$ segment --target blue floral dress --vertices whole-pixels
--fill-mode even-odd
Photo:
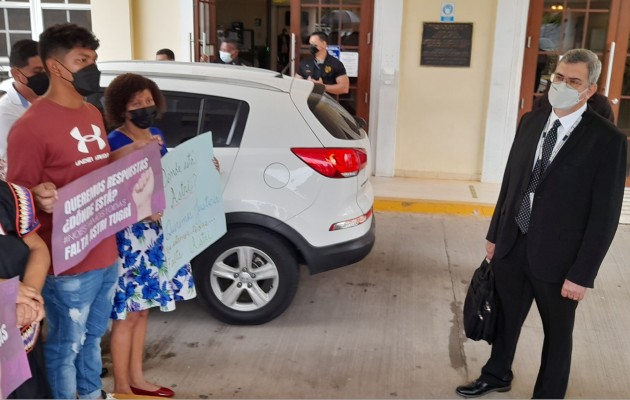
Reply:
[[[185,265],[176,273],[172,281],[167,278],[166,262],[163,250],[163,230],[160,222],[144,222],[140,221],[117,233],[116,237],[118,252],[119,275],[111,318],[115,320],[125,320],[128,312],[137,312],[153,307],[159,306],[161,311],[171,311],[175,309],[175,301],[192,299],[196,294],[190,263]],[[117,129],[107,135],[112,151],[132,143],[131,139]],[[157,128],[149,128],[152,134],[159,137],[162,156],[167,152],[162,134]]]

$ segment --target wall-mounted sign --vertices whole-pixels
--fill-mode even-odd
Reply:
[[[342,63],[343,63],[346,70],[346,74],[350,77],[358,77],[359,56],[359,52],[342,51],[339,58]]]
[[[453,2],[444,2],[442,3],[441,12],[441,22],[454,22],[455,12],[455,3]]]
[[[421,53],[420,66],[470,67],[472,41],[472,37],[473,23],[433,23],[425,22],[423,25],[423,31],[421,45]]]

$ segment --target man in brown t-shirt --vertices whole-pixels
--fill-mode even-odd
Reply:
[[[110,151],[101,115],[95,107],[84,101],[84,97],[99,90],[100,73],[95,65],[99,43],[90,31],[73,24],[60,24],[46,29],[40,36],[40,55],[50,79],[50,90],[32,105],[10,131],[8,141],[8,179],[18,184],[31,188],[40,211],[41,235],[50,249],[52,226],[52,211],[57,198],[56,189],[107,164]],[[43,290],[48,326],[48,334],[44,349],[49,381],[53,398],[101,398],[101,358],[100,341],[107,328],[117,274],[117,253],[114,236],[104,240],[87,255],[83,261],[60,276],[54,276],[51,269]]]

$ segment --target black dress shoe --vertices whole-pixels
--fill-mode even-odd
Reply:
[[[456,388],[456,393],[461,396],[467,398],[474,398],[479,397],[491,392],[506,392],[511,390],[511,384],[507,383],[504,385],[493,385],[478,379],[469,384],[460,386]]]

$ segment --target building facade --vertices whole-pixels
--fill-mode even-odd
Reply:
[[[520,114],[530,108],[534,98],[541,95],[558,55],[570,47],[588,47],[599,53],[605,67],[599,86],[611,99],[620,127],[630,133],[630,62],[628,41],[630,21],[630,0],[238,0],[238,13],[228,7],[234,0],[48,0],[15,1],[0,0],[4,21],[0,28],[5,40],[0,50],[0,62],[6,65],[6,48],[17,35],[37,37],[55,10],[57,19],[89,24],[101,42],[99,60],[154,59],[155,50],[166,47],[175,51],[177,61],[196,61],[201,54],[216,55],[220,35],[237,34],[258,66],[280,70],[283,66],[280,31],[285,29],[292,41],[291,52],[298,58],[308,50],[304,38],[311,29],[329,29],[334,42],[350,63],[357,61],[349,97],[339,99],[356,106],[357,114],[367,118],[374,152],[374,174],[380,176],[398,176],[500,182]],[[471,55],[466,63],[448,66],[428,62],[432,43],[425,37],[428,28],[440,28],[446,24],[459,24],[473,33],[461,47]],[[12,31],[16,6],[24,19],[27,11],[31,23],[28,28]],[[89,22],[84,16],[89,9]]]

